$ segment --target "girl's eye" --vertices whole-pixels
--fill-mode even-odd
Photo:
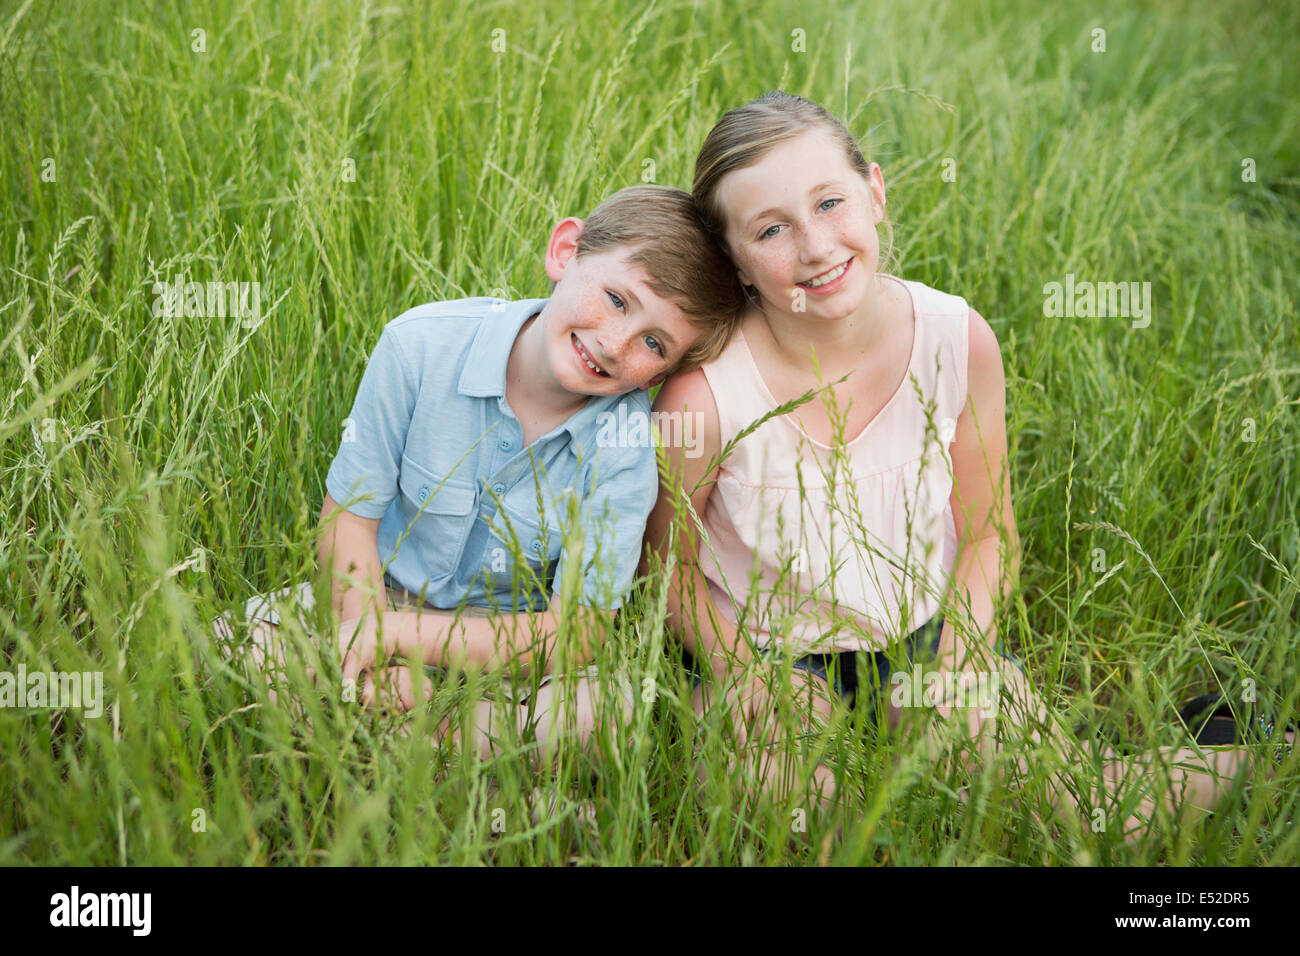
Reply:
[[[666,357],[663,346],[651,335],[646,335],[644,340],[650,349],[657,351],[661,357]]]
[[[832,198],[823,201],[818,208],[823,211],[828,211],[844,201],[842,198]],[[765,230],[757,237],[760,241],[771,237],[775,235],[774,230],[778,230],[780,227],[776,225],[772,225]]]
[[[616,306],[620,311],[626,311],[626,307],[622,299],[616,294],[611,291],[607,290],[607,294]]]

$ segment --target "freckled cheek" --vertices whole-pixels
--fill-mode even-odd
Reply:
[[[873,229],[872,231],[865,235],[860,247],[863,251],[868,265],[874,268],[878,261],[880,247],[878,238]]]
[[[652,377],[656,369],[651,367],[651,363],[638,359],[629,363],[627,377],[628,379],[638,381]]]
[[[600,296],[598,292],[588,292],[580,299],[578,311],[575,317],[576,323],[583,328],[595,328],[600,324],[601,312]]]
[[[794,267],[794,260],[790,255],[774,254],[756,258],[753,267],[753,271],[757,276],[759,282],[784,284],[789,281],[793,281]]]

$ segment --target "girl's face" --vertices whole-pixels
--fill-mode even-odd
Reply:
[[[851,315],[865,300],[878,263],[879,249],[875,225],[884,217],[885,199],[883,182],[878,165],[870,165],[870,184],[849,164],[843,150],[825,130],[811,129],[772,148],[757,164],[727,173],[719,183],[718,195],[725,217],[727,242],[742,282],[755,286],[762,301],[780,310],[836,319]]]

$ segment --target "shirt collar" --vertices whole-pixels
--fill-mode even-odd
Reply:
[[[524,323],[545,306],[549,299],[526,299],[510,302],[496,300],[487,310],[470,347],[465,365],[458,383],[458,391],[463,395],[477,397],[503,397],[505,393],[506,371],[510,352]]]
[[[521,328],[528,319],[542,310],[550,299],[525,299],[505,303],[500,312],[488,311],[483,319],[468,352],[466,362],[458,383],[458,391],[465,396],[491,398],[505,396],[506,373],[509,355]],[[601,412],[613,411],[625,396],[595,396],[566,421],[560,430],[568,431],[572,438],[571,447],[575,452],[589,453]]]

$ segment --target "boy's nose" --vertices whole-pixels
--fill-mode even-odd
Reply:
[[[604,357],[615,360],[621,357],[631,337],[631,332],[620,333],[606,328],[596,335],[596,342]]]

